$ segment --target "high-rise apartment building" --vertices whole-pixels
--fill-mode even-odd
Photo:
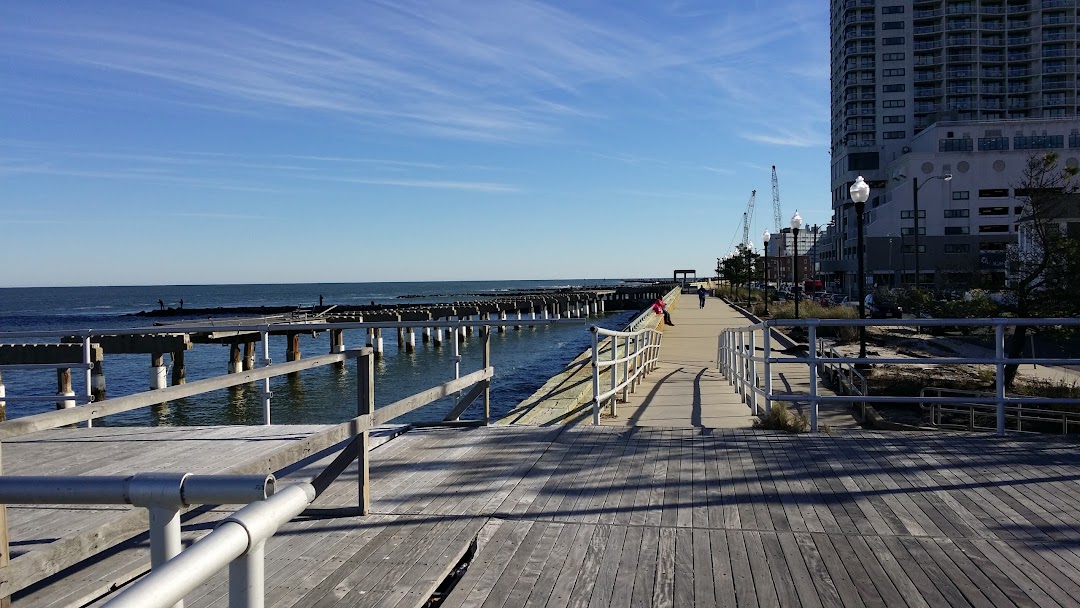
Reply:
[[[1015,240],[1016,182],[1027,155],[1057,149],[1065,163],[1075,164],[1080,153],[1077,36],[1078,0],[831,0],[831,201],[834,217],[826,242],[819,243],[821,264],[836,286],[852,289],[856,282],[856,225],[847,187],[861,174],[872,188],[864,219],[867,282],[889,285],[914,282],[914,267],[920,264],[921,284],[941,286],[952,278],[996,282],[1004,280],[1004,247]]]

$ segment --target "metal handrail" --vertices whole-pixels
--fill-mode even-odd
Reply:
[[[647,373],[655,369],[663,333],[653,328],[646,328],[635,331],[623,332],[608,330],[593,325],[592,329],[593,409],[593,423],[600,425],[600,410],[602,403],[609,402],[611,416],[617,415],[616,403],[621,391],[621,398],[625,401]],[[601,393],[600,384],[601,370],[611,368],[611,380],[609,389]],[[610,359],[600,360],[601,342],[607,342]]]
[[[1005,391],[1005,367],[1016,364],[1079,365],[1079,358],[1007,358],[1005,354],[1005,328],[1012,326],[1080,326],[1080,318],[995,318],[990,319],[932,319],[898,320],[842,319],[773,319],[745,327],[725,329],[718,338],[718,367],[725,377],[748,402],[754,415],[758,415],[757,398],[763,397],[768,411],[773,401],[795,402],[809,401],[811,431],[817,432],[819,407],[823,403],[851,403],[858,400],[867,403],[911,401],[911,397],[875,396],[864,395],[854,396],[829,396],[820,394],[818,385],[819,371],[823,363],[860,365],[873,364],[981,364],[995,366],[996,386],[993,395],[981,398],[939,397],[923,397],[921,402],[942,404],[958,404],[983,403],[995,407],[997,435],[1005,435],[1005,414],[1007,406],[1032,402],[1032,397],[1008,396]],[[914,327],[955,326],[992,327],[994,331],[994,355],[979,357],[886,358],[882,357],[825,357],[819,353],[817,331],[819,327]],[[778,363],[804,363],[810,371],[809,394],[780,394],[772,392],[772,365]],[[816,344],[802,356],[773,357],[771,353],[771,330],[776,327],[805,327],[808,334],[807,344]],[[1040,403],[1080,406],[1080,399],[1066,398],[1037,398]],[[755,346],[758,333],[762,335],[763,355],[756,355]],[[759,380],[756,371],[758,362],[764,365],[763,382]]]
[[[283,525],[304,511],[316,497],[316,489],[307,482],[284,487],[270,498],[252,503],[229,516],[214,530],[168,561],[128,587],[103,605],[109,608],[164,608],[182,604],[183,598],[215,575],[225,566],[229,565],[229,605],[233,607],[260,607],[264,606],[265,542]]]
[[[1015,419],[1015,431],[1024,433],[1023,422],[1042,422],[1061,423],[1062,434],[1068,434],[1070,423],[1080,427],[1080,412],[1073,412],[1043,409],[1036,406],[1046,402],[1045,398],[1032,396],[1006,408],[1006,417]],[[970,430],[985,428],[976,424],[977,414],[986,414],[991,405],[973,402],[960,404],[931,403],[927,405],[921,398],[919,405],[924,410],[929,410],[931,422],[935,427],[950,428],[966,428]],[[933,392],[939,397],[946,393],[964,397],[991,397],[994,393],[939,387],[925,387],[920,390],[920,398],[926,397],[928,392]],[[956,425],[943,422],[943,414],[965,414],[969,420],[967,425]],[[1029,405],[1034,403],[1036,407]]]
[[[594,326],[590,327],[593,333],[591,355],[593,374],[593,421],[595,425],[600,425],[600,409],[603,402],[608,402],[611,416],[617,415],[617,402],[620,396],[625,401],[649,371],[654,370],[658,359],[662,333],[656,329],[659,316],[650,309],[646,308],[631,321],[623,331],[609,330]],[[600,369],[612,368],[610,390],[600,393]],[[678,301],[681,294],[681,287],[676,286],[661,298],[669,306]],[[610,358],[604,361],[600,361],[602,343],[608,343]],[[621,337],[624,341],[621,347],[625,354],[621,359],[618,355],[620,348],[618,342]],[[622,364],[622,381],[619,381],[619,364]],[[601,336],[608,338],[604,341]]]

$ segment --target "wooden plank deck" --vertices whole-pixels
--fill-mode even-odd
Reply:
[[[355,474],[347,471],[304,515],[289,524],[267,546],[267,606],[423,606],[462,557],[473,551],[470,567],[445,597],[444,606],[974,606],[1077,606],[1080,595],[1080,450],[1077,441],[1044,436],[998,437],[961,433],[923,434],[868,432],[798,435],[737,429],[578,427],[417,428],[372,451],[373,515],[361,517],[347,510],[356,500]],[[69,580],[15,599],[15,606],[67,606]],[[227,581],[223,573],[188,598],[187,606],[224,606]],[[89,440],[80,445],[81,461],[95,461],[94,449],[116,459],[116,446]],[[5,443],[5,462],[33,469],[19,454],[19,445]],[[189,456],[175,451],[177,463]]]

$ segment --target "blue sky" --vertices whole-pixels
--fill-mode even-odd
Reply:
[[[771,165],[777,165],[784,223],[797,208],[808,223],[829,221],[828,4],[822,1],[523,2],[501,1],[209,2],[93,1],[0,2],[0,286],[109,285],[583,278],[667,276],[678,267],[706,275],[741,239],[742,216],[753,189],[758,192],[751,242],[772,224]]]

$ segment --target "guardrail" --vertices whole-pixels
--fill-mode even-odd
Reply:
[[[623,401],[633,392],[646,374],[655,369],[663,333],[655,329],[646,328],[631,332],[618,332],[604,329],[594,326],[592,350],[593,386],[593,423],[599,426],[602,404],[608,402],[611,416],[617,415],[617,404],[620,394]],[[610,388],[606,391],[600,392],[602,370],[610,370]],[[602,354],[609,354],[609,359],[601,360],[601,346],[602,338],[607,338],[607,345]]]
[[[109,608],[164,608],[172,606],[182,608],[185,596],[207,581],[225,566],[229,565],[229,607],[261,608],[264,604],[265,559],[265,542],[283,525],[301,513],[316,497],[316,489],[308,483],[287,486],[270,498],[246,506],[225,519],[218,527],[183,551],[122,591],[103,605]]]
[[[933,426],[944,428],[956,428],[970,430],[989,430],[990,426],[980,425],[979,421],[994,416],[996,412],[988,405],[976,403],[947,404],[937,403],[926,404],[920,400],[919,406],[929,418]],[[1029,432],[1045,432],[1037,429],[1030,429],[1031,425],[1060,427],[1061,434],[1069,434],[1070,425],[1080,430],[1080,412],[1071,412],[1043,409],[1029,406],[1027,401],[1005,407],[1006,426],[1017,432],[1024,432],[1024,422],[1029,423]],[[961,390],[942,387],[924,387],[920,392],[920,397],[925,397],[931,394],[938,396],[949,394],[963,397],[967,396],[989,398],[994,393]],[[953,421],[963,418],[965,424],[958,424]]]
[[[481,369],[462,376],[455,338],[454,379],[377,409],[374,405],[374,350],[366,347],[278,364],[265,357],[267,366],[207,379],[0,422],[0,440],[83,422],[172,400],[261,380],[267,384],[272,377],[355,359],[357,363],[357,416],[290,444],[270,454],[227,469],[230,474],[273,474],[316,453],[332,448],[340,450],[333,462],[309,481],[319,495],[354,461],[359,461],[358,488],[358,509],[361,515],[370,511],[370,481],[367,456],[371,429],[445,397],[458,394],[457,404],[443,421],[454,421],[477,399],[483,398],[484,408],[483,419],[474,422],[486,424],[490,421],[489,388],[495,370],[490,364],[490,326],[516,324],[516,320],[436,322],[438,326],[459,328],[477,325],[483,342]],[[104,550],[144,532],[147,526],[139,513],[126,513],[100,526],[54,542],[44,547],[21,555],[5,564],[0,561],[0,597],[16,592]],[[8,557],[8,532],[2,499],[0,495],[0,557]],[[529,323],[584,323],[581,319],[561,320],[538,320]],[[34,332],[35,336],[70,336],[74,332]],[[356,327],[399,326],[403,324],[357,323]],[[264,422],[269,425],[269,394],[264,405]],[[341,329],[350,324],[333,323],[326,328]],[[312,331],[314,325],[304,324],[304,331]],[[432,321],[415,326],[433,326]],[[275,324],[274,330],[289,327]],[[96,332],[84,332],[87,339]],[[130,332],[146,333],[145,328]],[[223,326],[214,326],[220,332]]]
[[[661,318],[648,307],[628,324],[624,331],[613,331],[593,326],[592,351],[591,357],[593,374],[593,423],[599,426],[601,408],[606,401],[612,416],[617,415],[617,402],[620,396],[624,402],[647,373],[655,369],[663,333],[656,329]],[[668,307],[678,301],[681,288],[675,287],[662,298]],[[600,389],[602,371],[610,369],[610,388],[603,393]],[[608,355],[607,359],[601,360],[601,354]]]
[[[1013,326],[1080,326],[1080,319],[1069,318],[1013,319],[997,318],[993,319],[929,319],[907,320],[832,319],[770,320],[744,327],[726,329],[718,338],[718,368],[747,402],[755,416],[759,414],[758,399],[763,399],[764,411],[769,412],[772,402],[809,402],[811,431],[817,432],[819,407],[822,403],[850,404],[854,402],[879,403],[920,401],[932,404],[981,404],[993,408],[996,423],[994,431],[1000,436],[1005,434],[1006,410],[1011,407],[1055,404],[1080,406],[1080,399],[1007,395],[1005,388],[1005,367],[1011,364],[1038,364],[1052,366],[1080,365],[1080,358],[1007,358],[1006,353],[1006,328]],[[883,365],[973,364],[992,365],[995,371],[995,392],[983,397],[906,397],[866,395],[841,396],[821,395],[818,386],[821,372],[829,366],[846,365],[854,366]],[[937,326],[964,327],[992,327],[994,355],[983,357],[945,357],[907,358],[823,356],[818,346],[818,329],[824,327],[874,327],[879,326],[929,328]],[[784,394],[773,391],[772,365],[793,363],[807,365],[809,372],[809,390],[807,394]],[[777,327],[801,327],[807,330],[807,343],[816,345],[795,356],[775,357],[772,353],[772,330]],[[758,364],[763,366],[762,375],[758,375]],[[756,355],[759,343],[763,355]]]

